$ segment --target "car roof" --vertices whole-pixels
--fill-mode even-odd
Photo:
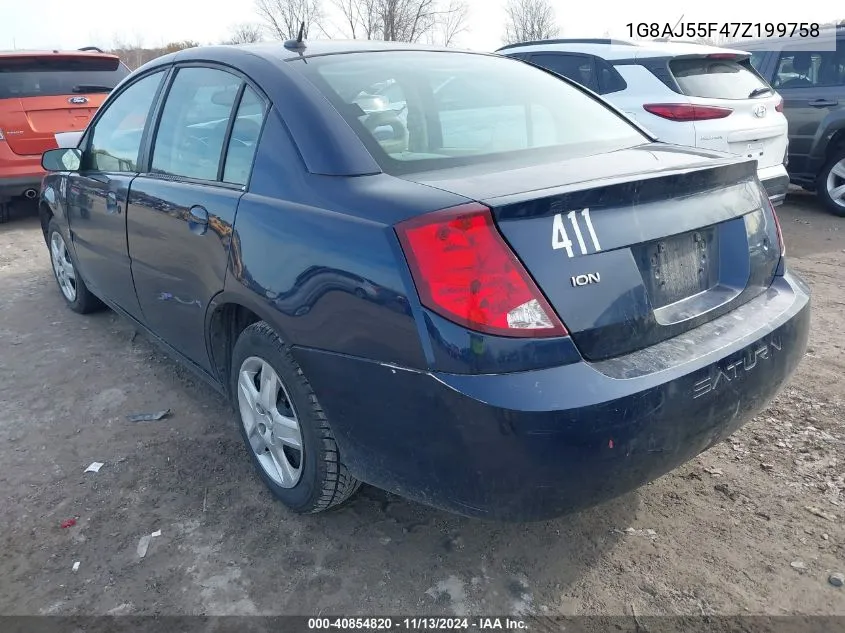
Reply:
[[[22,58],[41,57],[85,57],[106,58],[113,59],[119,56],[98,50],[89,49],[81,50],[57,50],[0,50],[0,58],[14,58],[18,57]]]
[[[448,52],[452,53],[461,52],[473,54],[486,54],[467,50],[415,44],[369,40],[312,40],[304,42],[303,49],[290,48],[280,41],[233,45],[219,45],[188,48],[156,59],[150,64],[206,60],[211,61],[234,62],[247,56],[258,57],[270,62],[287,61],[318,56],[352,53],[389,51],[394,50]]]
[[[511,45],[501,48],[496,52],[535,52],[554,51],[583,53],[597,56],[607,60],[640,59],[694,55],[705,55],[730,53],[739,56],[747,55],[743,50],[712,46],[690,42],[674,41],[654,41],[595,39],[556,39]]]
[[[236,45],[220,45],[191,48],[168,54],[150,61],[123,81],[130,82],[143,75],[159,71],[174,64],[211,64],[227,66],[244,74],[265,94],[283,120],[311,173],[326,175],[355,175],[380,173],[380,168],[348,124],[303,72],[305,64],[296,61],[322,56],[385,51],[443,51],[452,54],[473,54],[502,58],[491,53],[479,53],[431,46],[375,41],[357,41],[317,40],[306,42],[303,49],[288,48],[281,41]],[[344,151],[325,151],[325,147],[341,147]],[[119,92],[123,83],[114,90]],[[510,63],[522,64],[513,59]]]

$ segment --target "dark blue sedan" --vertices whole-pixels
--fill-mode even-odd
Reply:
[[[807,346],[810,298],[806,284],[787,268],[777,217],[757,179],[754,161],[659,143],[588,91],[542,70],[506,57],[377,43],[295,42],[190,49],[157,59],[132,74],[110,95],[76,148],[47,152],[39,213],[59,288],[70,308],[83,314],[106,305],[123,315],[228,396],[235,406],[246,446],[263,481],[290,510],[311,514],[342,503],[364,482],[437,507],[472,516],[519,520],[553,517],[619,495],[667,472],[728,436],[768,403],[794,371]]]

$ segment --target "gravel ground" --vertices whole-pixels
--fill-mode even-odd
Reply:
[[[273,502],[252,470],[227,404],[109,311],[84,318],[65,309],[54,281],[37,221],[23,213],[0,228],[0,523],[0,614],[475,614],[631,614],[632,604],[637,614],[845,614],[845,590],[829,583],[831,573],[845,571],[845,436],[844,329],[845,220],[826,214],[813,196],[797,193],[779,210],[792,264],[814,287],[814,310],[810,349],[794,380],[768,409],[735,435],[688,464],[625,497],[569,517],[528,525],[497,524],[457,517],[366,487],[346,507],[323,515],[299,518]],[[130,424],[125,415],[170,407],[174,415],[158,422]],[[139,539],[160,530],[140,559]],[[105,463],[98,473],[82,472],[94,461]]]

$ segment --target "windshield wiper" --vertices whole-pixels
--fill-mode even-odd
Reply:
[[[110,92],[113,90],[113,86],[81,84],[73,87],[72,92],[74,93],[89,93]]]
[[[753,98],[775,91],[770,87],[761,87],[753,90],[747,98]]]

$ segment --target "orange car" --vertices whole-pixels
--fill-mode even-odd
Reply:
[[[36,198],[44,172],[41,167],[41,153],[57,146],[55,134],[61,132],[82,131],[109,93],[130,71],[116,56],[104,53],[97,48],[89,47],[78,51],[0,52],[0,223],[8,220],[9,204],[15,197]]]

